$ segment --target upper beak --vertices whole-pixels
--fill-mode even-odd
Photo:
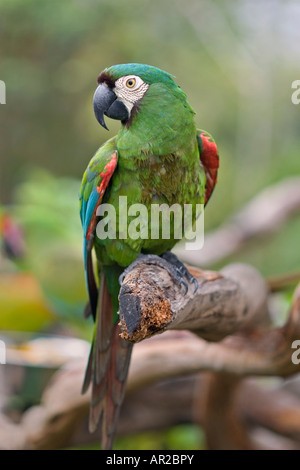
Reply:
[[[123,121],[126,121],[129,117],[129,113],[127,108],[123,102],[119,99],[112,89],[110,89],[104,82],[97,87],[93,99],[93,106],[95,115],[97,119],[101,126],[108,130],[104,120],[104,114],[109,117]]]

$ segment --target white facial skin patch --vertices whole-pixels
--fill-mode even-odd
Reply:
[[[117,97],[121,99],[128,109],[129,113],[130,113],[135,103],[142,99],[149,87],[149,84],[145,83],[139,76],[132,75],[128,75],[118,79],[115,83],[114,91]]]

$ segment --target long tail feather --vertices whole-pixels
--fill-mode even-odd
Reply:
[[[120,327],[113,322],[113,306],[104,275],[102,275],[101,280],[94,339],[92,345],[85,377],[83,387],[83,393],[87,390],[91,381],[92,383],[92,394],[90,407],[89,428],[91,432],[94,432],[100,423],[102,429],[102,449],[108,450],[112,448],[114,436],[120,409],[124,398],[126,382],[132,349],[132,345],[124,340],[120,337]]]
[[[93,267],[93,263],[91,247],[88,247],[86,253],[85,252],[86,260],[86,269],[87,283],[89,295],[90,302],[89,303],[90,307],[89,312],[86,308],[85,315],[87,317],[89,313],[93,313],[92,314],[95,321],[97,305],[98,297],[98,290],[95,278]]]

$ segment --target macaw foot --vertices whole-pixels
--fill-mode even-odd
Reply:
[[[198,288],[198,283],[196,279],[191,275],[185,266],[177,257],[177,256],[169,251],[167,251],[160,256],[150,254],[148,255],[140,254],[138,258],[127,268],[126,268],[118,279],[121,286],[125,277],[132,269],[134,267],[142,263],[153,264],[161,267],[167,270],[170,275],[176,284],[183,285],[185,291],[185,295],[188,291],[188,283],[194,283],[194,294]]]
[[[181,284],[183,284],[185,288],[186,294],[188,290],[188,283],[193,283],[194,285],[194,295],[198,289],[198,283],[197,279],[192,276],[185,266],[177,257],[177,256],[169,251],[167,251],[161,255],[161,258],[168,262],[171,265],[175,268],[177,277]]]

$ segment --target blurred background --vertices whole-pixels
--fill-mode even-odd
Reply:
[[[299,64],[300,58],[300,3],[294,0],[118,0],[0,0],[0,79],[6,83],[6,105],[0,105],[0,228],[2,243],[0,266],[0,329],[7,343],[9,337],[13,344],[20,344],[36,335],[54,335],[90,341],[92,326],[82,315],[87,298],[84,283],[81,247],[81,229],[78,211],[78,195],[81,177],[96,149],[117,131],[119,123],[109,121],[109,133],[100,127],[93,115],[92,100],[98,74],[106,67],[117,63],[138,62],[154,65],[171,73],[186,93],[196,113],[197,126],[210,132],[217,142],[220,154],[220,168],[218,185],[207,207],[205,218],[206,233],[217,229],[266,187],[298,175],[300,170],[300,107],[292,103],[292,82],[300,78]],[[299,211],[270,235],[248,244],[230,256],[210,264],[210,268],[217,269],[230,261],[249,262],[260,270],[265,277],[298,270],[300,266],[299,234],[300,218]],[[158,433],[120,439],[117,444],[120,448],[195,448],[201,440],[200,428],[184,425]],[[6,408],[24,410],[38,400],[36,393],[43,384],[39,374],[32,391],[27,388],[23,395],[17,392]],[[290,292],[279,298],[283,305],[288,306]],[[80,356],[81,349],[76,343],[75,349]],[[66,359],[58,357],[57,364]]]

